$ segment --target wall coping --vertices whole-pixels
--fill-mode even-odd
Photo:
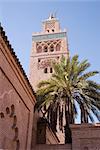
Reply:
[[[72,130],[75,129],[82,129],[89,128],[93,128],[98,129],[96,128],[100,129],[100,123],[93,123],[95,124],[91,123],[84,123],[80,124],[76,124],[70,125],[70,126]]]
[[[19,78],[23,79],[21,81],[23,82],[23,86],[24,84],[26,88],[29,93],[29,94],[32,98],[33,99],[32,102],[35,103],[36,101],[36,94],[32,87],[26,74],[19,60],[14,51],[14,50],[11,45],[9,41],[7,36],[6,35],[5,31],[4,31],[2,26],[1,25],[0,23],[0,41],[2,46],[5,46],[5,52],[7,57],[11,56],[10,59],[11,60],[9,60],[13,67],[19,75]]]

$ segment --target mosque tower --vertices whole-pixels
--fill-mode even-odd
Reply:
[[[42,24],[42,32],[36,33],[35,32],[32,36],[32,48],[30,58],[30,66],[29,75],[29,79],[32,85],[35,90],[37,89],[37,85],[40,81],[48,79],[52,75],[53,71],[52,65],[52,61],[59,61],[63,54],[66,58],[69,56],[68,45],[68,41],[66,33],[66,31],[63,31],[61,30],[59,20],[52,14],[50,14],[49,18],[43,21]]]

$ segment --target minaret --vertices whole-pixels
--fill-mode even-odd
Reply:
[[[32,47],[30,59],[30,65],[29,78],[32,85],[34,89],[37,89],[37,85],[40,81],[48,79],[52,75],[53,71],[52,65],[52,61],[59,61],[62,55],[63,55],[66,57],[70,56],[69,55],[68,46],[68,42],[66,32],[61,30],[59,20],[52,14],[50,14],[49,18],[42,22],[42,32],[38,33],[34,33],[32,36]]]

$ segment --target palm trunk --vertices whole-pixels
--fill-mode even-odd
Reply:
[[[75,122],[74,118],[74,114],[73,110],[74,112],[73,105],[71,102],[70,106],[71,104],[70,108],[71,108],[70,112],[71,110],[71,113],[70,117],[71,115],[70,120],[70,124],[74,124],[74,120]]]
[[[58,109],[57,107],[54,111],[52,104],[50,107],[49,114],[47,116],[48,119],[52,130],[55,132],[57,131],[57,127],[56,129],[57,125],[57,109]]]
[[[81,103],[80,107],[81,113],[81,123],[88,123],[88,114],[86,110],[85,110],[83,105]]]
[[[61,110],[61,106],[59,106],[59,130],[63,132],[63,106]]]
[[[65,129],[65,144],[70,143],[72,143],[72,135],[71,130],[69,126],[70,125],[66,125],[64,129]]]
[[[84,119],[85,123],[88,123],[88,114],[86,110],[83,111],[85,111],[84,114]]]
[[[84,110],[82,104],[80,104],[81,116],[81,123],[84,123]]]
[[[70,130],[69,123],[71,123],[69,122],[69,117],[71,117],[69,116],[69,112],[68,111],[69,110],[69,102],[67,104],[65,104],[65,119],[66,119],[66,125],[65,125],[65,145],[66,143],[72,143],[71,129]],[[67,105],[67,106],[66,106]]]

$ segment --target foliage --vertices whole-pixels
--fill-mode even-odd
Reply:
[[[79,62],[78,57],[78,55],[76,55],[71,58],[66,59],[63,55],[60,61],[61,62],[53,62],[53,66],[54,72],[51,78],[46,81],[42,81],[38,84],[37,97],[37,108],[40,109],[46,106],[46,110],[44,112],[44,116],[47,112],[47,117],[49,121],[55,130],[56,130],[57,121],[57,118],[59,118],[59,124],[60,130],[64,131],[63,130],[63,118],[65,117],[67,127],[71,124],[75,123],[75,116],[76,118],[78,114],[77,105],[76,107],[77,102],[80,107],[81,113],[81,123],[85,122],[86,124],[88,121],[88,117],[93,123],[94,119],[92,115],[93,113],[97,118],[100,122],[99,109],[100,111],[100,85],[95,82],[91,80],[89,80],[89,78],[99,73],[98,71],[85,72],[90,67],[90,63],[86,60],[84,60],[81,62]],[[56,125],[55,125],[51,122],[55,121]]]

